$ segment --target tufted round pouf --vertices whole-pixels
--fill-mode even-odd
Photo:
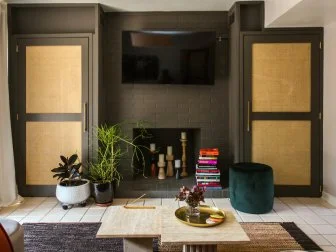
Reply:
[[[254,163],[236,163],[230,167],[229,176],[229,189],[231,205],[237,210],[248,213],[257,214],[267,213],[273,209],[274,192],[273,171],[270,166],[264,164]]]

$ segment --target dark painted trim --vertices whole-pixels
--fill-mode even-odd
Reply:
[[[263,32],[257,31],[244,31],[240,32],[241,37],[253,35],[254,36],[274,35],[312,35],[316,34],[317,35],[322,35],[320,34],[324,32],[322,27],[316,27],[312,28],[306,27],[304,28],[267,28],[262,31]]]
[[[66,114],[26,114],[21,116],[21,120],[32,121],[45,121],[49,122],[66,121],[78,121],[82,120],[82,116],[83,117],[81,113],[68,113]]]
[[[321,150],[323,147],[321,144],[321,120],[319,120],[319,113],[321,110],[321,104],[322,97],[320,92],[322,84],[321,61],[321,51],[319,47],[322,31],[319,27],[315,29],[312,28],[301,31],[291,29],[278,31],[258,32],[245,32],[241,33],[241,44],[244,56],[242,67],[244,71],[242,76],[244,85],[243,103],[246,110],[248,101],[251,101],[251,58],[251,45],[258,42],[267,43],[275,43],[282,42],[286,43],[309,42],[312,44],[312,50],[311,59],[312,69],[311,76],[312,82],[311,97],[311,112],[305,113],[253,113],[250,109],[250,126],[253,118],[253,120],[307,120],[311,121],[311,186],[307,187],[276,186],[278,196],[321,196],[321,188],[323,181],[322,173]],[[248,111],[244,111],[244,142],[244,161],[251,161],[251,132],[247,132],[246,128],[248,123],[246,119]]]
[[[77,7],[75,8],[86,7],[95,7],[100,4],[88,3],[44,3],[46,4],[38,3],[34,4],[34,3],[27,3],[23,4],[8,4],[9,7],[14,8],[31,8],[42,7],[51,8],[49,7],[56,8],[54,7],[64,8]]]
[[[320,82],[319,89],[319,95],[320,99],[319,108],[322,117],[319,124],[319,137],[320,141],[319,142],[320,146],[319,161],[321,167],[320,172],[320,180],[321,194],[322,196],[323,186],[323,158],[323,118],[324,114],[323,107],[323,94],[324,84],[323,80],[324,76],[323,74],[324,64],[324,57],[323,59],[324,53],[324,31],[323,27],[320,31],[320,37],[322,48],[320,48],[320,52],[319,63],[320,67],[319,72],[319,84]]]
[[[253,120],[311,120],[314,115],[313,116],[311,112],[303,113],[305,112],[271,112],[267,113],[257,112],[251,112],[250,115],[250,119]]]
[[[274,187],[275,193],[275,197],[321,197],[321,194],[317,191],[311,188],[311,186],[298,186],[292,185],[294,186],[288,185],[275,185]]]
[[[26,186],[24,189],[24,193],[22,194],[19,190],[20,195],[23,196],[27,196],[42,197],[51,196],[55,196],[56,189],[56,185],[44,186],[46,185],[37,185],[33,186]]]
[[[14,39],[32,39],[37,38],[35,39],[44,38],[88,38],[92,37],[92,34],[90,33],[74,33],[70,34],[66,33],[61,33],[63,34],[13,34],[12,37]]]
[[[83,112],[78,114],[74,113],[54,114],[26,114],[25,103],[26,105],[26,93],[25,78],[26,74],[25,61],[26,56],[24,47],[28,45],[82,45],[82,79],[83,83],[82,92],[82,104],[87,103],[90,105],[88,98],[88,89],[91,84],[88,78],[90,71],[92,71],[89,67],[90,58],[89,57],[90,36],[84,37],[79,37],[75,34],[58,35],[57,37],[40,36],[42,37],[34,36],[32,37],[28,35],[23,37],[13,36],[15,44],[12,53],[17,56],[12,58],[17,67],[15,72],[11,73],[19,76],[15,85],[20,92],[12,93],[12,99],[16,100],[17,106],[17,113],[19,113],[19,121],[15,120],[15,124],[17,129],[17,135],[13,135],[14,151],[16,154],[16,170],[19,193],[24,196],[53,196],[55,193],[55,186],[44,186],[26,185],[26,122],[31,121],[81,121],[83,126],[85,123],[83,120]],[[82,155],[81,160],[88,161],[88,150],[89,146],[88,137],[88,131],[82,133]],[[14,52],[17,44],[19,47],[19,53]]]

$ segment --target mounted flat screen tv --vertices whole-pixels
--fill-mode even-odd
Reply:
[[[166,84],[177,85],[181,84],[190,85],[214,85],[215,64],[216,32],[174,31],[122,31],[122,83],[137,84]]]

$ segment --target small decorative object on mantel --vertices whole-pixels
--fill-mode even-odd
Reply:
[[[151,161],[151,168],[150,166],[151,176],[152,178],[156,177],[157,168],[156,161],[156,153],[157,155],[156,147],[155,143],[151,143],[150,145]]]
[[[187,177],[188,175],[187,170],[187,166],[186,159],[187,161],[186,154],[187,138],[187,133],[185,132],[181,132],[181,138],[180,140],[182,144],[182,171],[181,176],[183,177]]]
[[[164,168],[166,164],[164,160],[164,154],[159,154],[159,158],[158,165],[159,168],[158,179],[166,179],[165,170]]]
[[[176,176],[175,174],[176,179],[180,179],[180,174],[181,164],[181,160],[175,160],[175,162]]]
[[[176,195],[176,200],[184,201],[187,203],[189,208],[187,214],[190,217],[198,217],[200,214],[198,207],[199,206],[201,201],[204,202],[204,188],[200,187],[199,187],[195,185],[191,190],[187,187],[184,186],[180,188],[180,191],[178,195]]]
[[[167,153],[166,157],[167,163],[167,176],[170,177],[174,176],[174,172],[173,165],[172,161],[174,160],[174,155],[172,153],[172,146],[167,146]]]

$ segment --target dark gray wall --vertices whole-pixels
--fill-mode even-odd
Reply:
[[[107,13],[104,28],[105,43],[104,48],[104,71],[103,75],[105,95],[105,119],[107,123],[117,123],[123,121],[134,121],[143,120],[150,121],[150,128],[201,128],[200,147],[219,147],[222,158],[227,160],[230,155],[229,142],[228,87],[228,68],[227,64],[228,58],[227,42],[217,42],[216,51],[216,73],[214,86],[178,85],[174,86],[168,85],[142,85],[121,84],[121,61],[122,47],[121,34],[122,30],[160,29],[177,30],[217,31],[217,35],[227,34],[227,12],[195,12],[191,13],[179,12],[173,13]],[[122,162],[121,169],[125,179],[130,178],[132,173],[128,158]],[[125,126],[126,133],[132,135],[132,125]]]

